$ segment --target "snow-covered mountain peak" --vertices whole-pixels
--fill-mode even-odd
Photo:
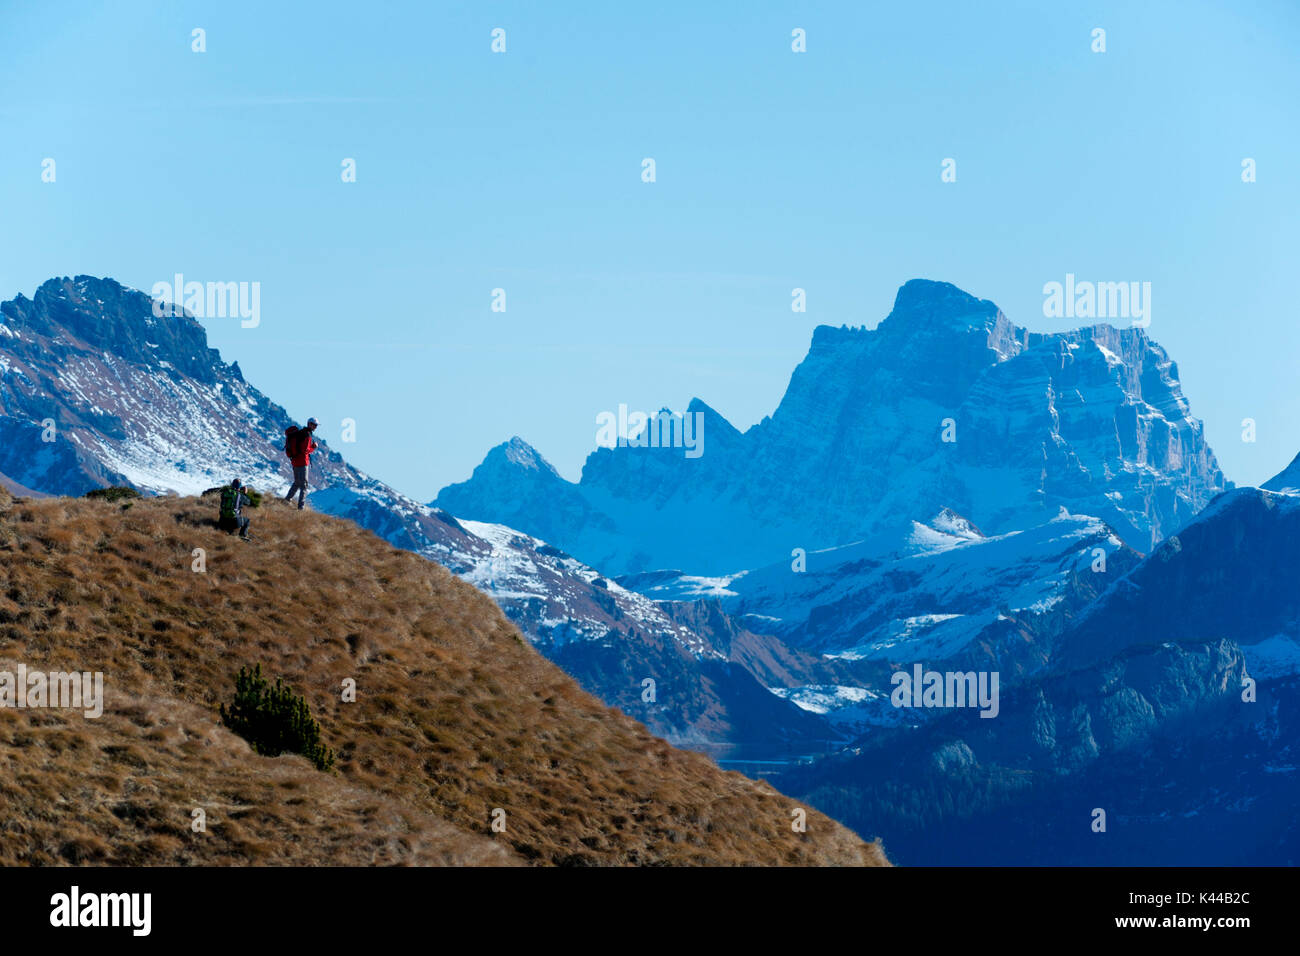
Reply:
[[[893,335],[922,333],[940,329],[964,329],[977,328],[992,329],[1001,312],[993,302],[976,298],[950,283],[923,279],[912,279],[898,289],[892,311],[878,326],[878,331]]]
[[[968,519],[949,508],[944,507],[925,524],[930,528],[955,537],[973,539],[985,537],[975,524]]]
[[[1298,454],[1284,470],[1259,486],[1265,490],[1285,494],[1300,495],[1300,454]]]
[[[112,279],[80,275],[74,278],[51,279],[43,283],[30,301],[21,295],[0,306],[7,326],[28,336],[43,336],[58,355],[76,352],[87,346],[142,365],[171,370],[203,384],[214,384],[229,372],[216,350],[208,347],[205,329],[189,314],[162,317],[154,316],[154,300],[144,293],[124,287]]]
[[[557,474],[552,465],[533,447],[520,437],[517,436],[489,451],[488,459],[501,455],[510,464],[524,469],[541,471],[553,474]]]

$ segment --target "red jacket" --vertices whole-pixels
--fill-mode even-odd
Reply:
[[[299,444],[298,454],[291,457],[291,464],[295,467],[304,467],[309,465],[310,455],[316,450],[318,446],[313,439],[311,433],[304,428],[294,437],[299,439],[304,438],[306,439]]]

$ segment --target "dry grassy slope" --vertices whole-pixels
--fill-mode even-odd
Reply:
[[[432,562],[395,548],[348,522],[271,503],[251,512],[257,541],[245,544],[211,527],[212,499],[151,499],[123,505],[73,499],[11,500],[0,491],[0,660],[36,669],[104,671],[105,717],[91,721],[72,711],[0,710],[0,863],[78,861],[121,863],[316,863],[869,864],[886,862],[879,848],[811,809],[805,834],[791,832],[792,801],[763,783],[720,770],[703,756],[676,750],[624,715],[606,708],[530,647],[488,598]],[[335,773],[319,773],[300,757],[261,758],[219,724],[216,711],[240,665],[258,663],[305,694],[339,757]],[[190,832],[192,808],[207,808],[208,832]],[[347,676],[357,680],[357,702],[341,702],[340,685]],[[506,809],[506,833],[491,833],[491,811]],[[206,573],[192,571],[194,548],[206,549]]]

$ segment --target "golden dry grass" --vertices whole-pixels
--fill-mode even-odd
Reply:
[[[763,783],[720,770],[702,755],[676,750],[618,711],[609,710],[533,650],[488,598],[432,562],[392,547],[351,523],[270,502],[250,512],[257,541],[245,544],[211,526],[215,501],[166,498],[119,504],[63,498],[15,501],[0,492],[0,668],[104,672],[106,713],[96,721],[71,710],[0,710],[0,863],[229,864],[503,864],[884,864],[882,851],[809,807],[804,834],[790,828],[795,803]],[[305,695],[338,759],[334,773],[319,773],[300,757],[263,758],[219,724],[217,705],[229,698],[238,667],[258,663]],[[191,811],[200,806],[207,812],[207,832],[191,832]],[[491,832],[493,809],[505,809],[506,832]],[[344,679],[356,679],[356,702],[341,700]],[[206,571],[191,570],[196,547],[206,551]]]

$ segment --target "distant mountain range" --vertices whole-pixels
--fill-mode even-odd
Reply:
[[[869,836],[881,836],[897,862],[1294,862],[1297,765],[1292,751],[1300,681],[1300,610],[1296,598],[1299,462],[1259,489],[1231,488],[1182,395],[1175,364],[1141,329],[1100,326],[1047,336],[1014,325],[993,305],[946,284],[917,280],[900,288],[892,313],[874,330],[819,327],[775,414],[742,434],[697,399],[685,411],[703,422],[703,455],[631,442],[592,453],[577,484],[563,480],[538,452],[517,437],[491,450],[468,481],[444,489],[430,506],[413,502],[324,449],[311,503],[444,565],[491,595],[533,644],[595,694],[669,739],[745,764]],[[192,318],[154,319],[151,299],[105,278],[50,280],[33,297],[0,303],[0,472],[19,493],[73,494],[119,482],[153,493],[200,491],[238,474],[260,488],[283,489],[289,480],[279,442],[290,417],[221,360]],[[916,668],[999,676],[1001,699],[994,720],[966,707],[900,708],[891,695],[898,676]],[[1089,828],[1093,809],[1107,809],[1113,826],[1103,835]]]
[[[667,567],[703,575],[728,574],[786,559],[795,547],[810,551],[848,544],[910,519],[924,519],[948,507],[991,534],[1023,528],[1053,518],[1060,508],[1103,519],[1130,546],[1143,552],[1177,529],[1227,486],[1199,422],[1191,416],[1171,358],[1140,329],[1099,325],[1067,333],[1040,334],[1015,325],[991,302],[974,298],[948,283],[914,280],[900,288],[892,312],[874,330],[820,327],[773,415],[742,433],[697,398],[685,411],[703,420],[702,454],[691,458],[681,447],[637,447],[635,440],[591,453],[577,484],[567,482],[534,450],[518,437],[492,450],[467,481],[442,489],[435,504],[463,517],[503,523],[540,537],[609,573],[625,574]]]

